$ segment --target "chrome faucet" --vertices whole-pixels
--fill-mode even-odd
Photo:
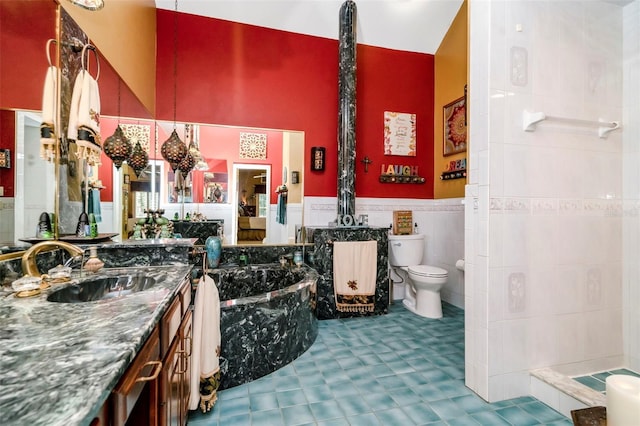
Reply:
[[[36,258],[37,254],[45,250],[56,248],[61,248],[66,250],[70,254],[72,259],[84,255],[84,249],[81,248],[72,244],[56,240],[54,241],[44,241],[34,245],[24,252],[22,256],[22,271],[24,275],[28,275],[36,277],[39,277],[41,274],[37,267]]]

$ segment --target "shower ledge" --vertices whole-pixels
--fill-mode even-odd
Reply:
[[[550,368],[543,368],[530,371],[531,375],[575,399],[589,407],[602,406],[606,406],[606,396],[603,394],[577,381]]]

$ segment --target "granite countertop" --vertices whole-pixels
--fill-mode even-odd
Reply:
[[[104,269],[95,275],[135,272],[142,272],[156,279],[156,284],[150,289],[119,298],[82,303],[59,303],[46,301],[48,294],[69,284],[59,284],[33,298],[16,298],[13,294],[0,296],[0,419],[0,425],[87,425],[97,413],[122,375],[168,307],[183,279],[189,275],[192,266],[184,265]]]

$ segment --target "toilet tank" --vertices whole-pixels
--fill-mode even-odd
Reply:
[[[424,251],[424,234],[412,234],[410,235],[389,235],[389,262],[391,266],[411,266],[421,264]]]

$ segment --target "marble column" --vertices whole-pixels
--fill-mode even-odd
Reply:
[[[347,0],[341,5],[339,17],[339,98],[338,131],[338,215],[355,215],[355,148],[356,140],[355,135],[356,113],[356,24],[357,8],[355,2],[351,0]]]

